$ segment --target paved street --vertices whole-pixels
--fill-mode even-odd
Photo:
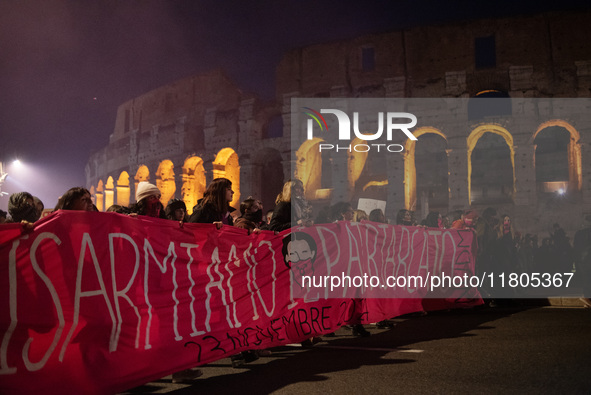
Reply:
[[[238,369],[232,369],[228,358],[201,368],[204,374],[191,385],[171,384],[170,376],[134,389],[127,393],[213,394],[217,393],[282,394],[369,393],[385,394],[396,393],[454,393],[585,394],[591,394],[591,309],[546,307],[529,308],[519,307],[505,307],[433,313],[425,316],[414,316],[390,320],[397,325],[392,329],[386,330],[368,326],[372,336],[368,338],[353,338],[346,329],[340,329],[335,336],[309,350],[294,346],[275,349],[270,357],[263,357]]]

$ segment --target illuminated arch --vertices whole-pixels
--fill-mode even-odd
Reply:
[[[182,176],[181,199],[185,202],[188,214],[191,214],[194,206],[196,205],[198,200],[203,197],[204,192],[206,188],[206,181],[205,172],[202,158],[193,155],[185,160],[182,170]]]
[[[165,207],[168,203],[174,196],[176,191],[176,187],[174,173],[174,165],[171,160],[165,159],[160,163],[156,173],[156,185],[160,191],[161,195],[160,201]]]
[[[576,129],[571,125],[569,123],[562,120],[551,120],[541,124],[533,135],[531,141],[533,143],[538,134],[543,130],[549,127],[557,126],[566,129],[570,134],[571,138],[568,147],[569,181],[569,186],[572,190],[576,190],[580,191],[582,187],[582,161],[580,139],[580,135]]]
[[[415,153],[417,140],[413,140],[408,138],[405,145],[404,164],[404,182],[405,204],[405,208],[408,210],[414,209],[416,205],[416,172]],[[421,127],[413,132],[413,134],[417,139],[422,135],[429,133],[435,134],[441,136],[447,142],[447,136],[439,130],[433,127]]]
[[[322,157],[318,147],[324,140],[316,137],[305,141],[296,152],[296,163],[295,178],[300,179],[304,186],[305,194],[307,199],[312,200],[316,200],[316,191],[322,188]]]
[[[100,211],[104,211],[104,193],[103,195],[104,189],[104,185],[102,180],[99,180],[97,184],[96,193],[96,206],[99,212]]]
[[[495,124],[483,124],[474,129],[470,134],[467,139],[468,170],[468,200],[471,205],[471,186],[472,164],[471,155],[478,141],[484,134],[488,132],[496,134],[502,137],[507,144],[510,150],[510,156],[512,168],[513,180],[513,198],[515,195],[516,190],[515,179],[515,150],[512,135],[504,128]]]
[[[149,181],[150,173],[148,167],[145,165],[141,165],[138,169],[134,178],[135,182],[134,185],[134,190],[138,191],[137,190],[138,183],[144,181]]]
[[[387,191],[381,187],[388,185],[387,173],[387,165],[385,162],[386,156],[382,153],[375,154],[368,149],[363,149],[359,150],[355,148],[349,152],[347,164],[349,188],[353,193],[353,201],[359,198],[363,197],[380,200],[387,200]],[[357,137],[350,143],[350,147],[367,146],[367,141]],[[375,163],[383,159],[385,163]]]
[[[231,148],[224,148],[219,151],[213,164],[213,178],[225,178],[231,181],[234,194],[233,201],[229,204],[235,208],[239,208],[240,200],[240,172],[239,159],[237,153]]]
[[[114,202],[114,181],[112,176],[109,176],[106,183],[105,188],[105,204],[104,206],[105,210],[111,206]]]
[[[359,179],[362,173],[368,158],[369,152],[357,152],[356,150],[352,150],[348,156],[348,179],[350,188],[355,188],[355,184]],[[359,144],[366,144],[366,141],[356,137],[349,146],[353,147]]]
[[[117,190],[116,198],[117,204],[125,207],[129,205],[130,201],[130,192],[129,179],[129,175],[126,171],[122,171],[117,181],[116,192]]]

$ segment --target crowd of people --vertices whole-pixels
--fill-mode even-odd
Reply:
[[[148,182],[140,182],[136,189],[136,203],[129,206],[112,205],[106,211],[135,216],[142,215],[188,223],[214,223],[219,229],[224,225],[239,227],[251,231],[266,230],[278,232],[297,226],[308,226],[343,221],[368,221],[408,226],[420,226],[432,228],[471,229],[475,232],[478,244],[476,262],[476,272],[537,273],[576,272],[587,296],[590,292],[589,286],[591,275],[591,226],[576,232],[573,246],[560,224],[554,224],[548,236],[539,243],[537,234],[527,234],[523,235],[515,229],[511,216],[506,214],[498,215],[496,208],[486,208],[481,215],[473,209],[450,212],[444,215],[438,212],[430,212],[421,222],[417,221],[413,211],[402,209],[398,211],[395,219],[389,221],[381,209],[375,209],[368,213],[362,210],[355,210],[349,202],[338,202],[319,210],[314,218],[311,204],[306,200],[302,182],[296,179],[286,182],[276,199],[274,209],[265,212],[261,201],[251,196],[240,203],[239,211],[230,206],[234,194],[231,181],[224,178],[217,178],[210,183],[203,196],[193,208],[191,215],[187,215],[187,208],[183,200],[173,199],[164,208],[159,188]],[[8,215],[0,209],[0,222],[21,222],[32,229],[43,213],[44,205],[40,200],[26,191],[9,196]],[[71,210],[98,211],[92,200],[90,192],[81,186],[70,189],[59,198],[54,210]],[[268,350],[243,352],[232,357],[232,363],[235,367],[258,358]],[[180,382],[191,380],[199,376],[201,371],[188,369],[174,374],[173,381]],[[370,334],[361,324],[350,327],[354,336],[370,336]],[[313,345],[318,339],[312,338],[301,344],[305,346]],[[587,307],[591,307],[590,299],[580,298]],[[388,321],[377,323],[378,327],[388,327]],[[488,300],[490,307],[495,307],[496,301],[492,298]],[[591,222],[591,215],[585,219]],[[481,290],[486,298],[486,290]]]
[[[473,209],[455,211],[445,214],[431,212],[421,221],[417,221],[414,211],[403,209],[398,211],[395,219],[387,219],[382,209],[375,209],[368,213],[362,210],[355,210],[349,202],[339,202],[322,208],[314,215],[311,204],[306,200],[302,182],[296,179],[286,182],[276,198],[274,209],[265,212],[261,201],[251,196],[240,203],[239,211],[230,206],[234,194],[231,181],[224,178],[217,178],[210,183],[203,196],[193,208],[191,215],[187,215],[187,207],[181,199],[171,199],[165,208],[160,200],[161,194],[158,187],[148,182],[140,182],[136,189],[136,202],[127,207],[112,204],[106,211],[136,216],[143,215],[184,222],[201,223],[215,223],[218,227],[228,225],[255,231],[259,229],[279,232],[297,225],[307,226],[342,221],[368,221],[408,226],[422,226],[431,228],[472,229],[476,233],[478,243],[477,270],[481,272],[492,271],[514,273],[552,273],[583,272],[582,264],[587,259],[589,243],[587,238],[591,231],[583,229],[576,233],[573,244],[560,224],[554,224],[547,237],[543,238],[540,243],[537,234],[521,234],[514,226],[511,216],[506,214],[499,215],[494,207],[487,207],[480,215]],[[0,209],[0,222],[22,222],[31,227],[40,218],[45,205],[36,197],[27,192],[20,192],[10,195],[8,205],[8,214]],[[98,211],[92,200],[90,192],[81,186],[70,189],[59,198],[54,210],[75,210]],[[591,215],[587,219],[591,223]]]

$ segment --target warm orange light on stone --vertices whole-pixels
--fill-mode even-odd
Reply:
[[[204,192],[206,188],[206,181],[202,158],[193,156],[186,159],[182,169],[182,179],[181,196],[186,205],[188,215],[192,214],[193,208],[197,203],[198,200],[203,197]]]
[[[125,207],[129,205],[130,201],[129,175],[126,171],[122,171],[117,181],[116,192],[117,190],[116,198],[117,204]]]
[[[569,181],[569,189],[576,191],[580,191],[582,187],[582,163],[581,152],[580,135],[576,129],[566,121],[560,120],[550,120],[540,125],[532,137],[531,141],[533,142],[538,134],[545,128],[556,126],[564,128],[570,133],[571,137],[568,147]]]
[[[171,160],[165,159],[160,164],[157,170],[156,175],[156,185],[160,191],[161,195],[161,203],[166,207],[169,201],[173,198],[176,191],[176,187],[174,175],[174,165]]]
[[[306,198],[310,200],[316,200],[316,190],[321,189],[322,173],[322,159],[321,154],[319,151],[319,144],[325,141],[317,137],[310,140],[306,140],[296,152],[296,165],[295,178],[301,180],[304,186],[305,194]]]
[[[113,206],[114,198],[114,182],[113,177],[109,176],[106,183],[105,188],[105,207],[104,205],[105,210],[111,206],[112,204]]]
[[[140,165],[138,169],[134,178],[135,182],[135,190],[137,190],[137,185],[138,187],[139,182],[145,181],[149,181],[149,170],[147,166],[143,165]]]
[[[373,186],[383,186],[388,185],[388,180],[384,180],[382,181],[371,181],[364,185],[363,190],[364,191]]]
[[[407,139],[405,146],[404,157],[404,182],[405,204],[405,208],[408,210],[414,210],[416,207],[416,168],[415,157],[416,143],[418,140]],[[430,127],[423,127],[414,131],[413,134],[417,138],[424,134],[431,133],[436,134],[442,137],[447,141],[446,135],[436,128]]]

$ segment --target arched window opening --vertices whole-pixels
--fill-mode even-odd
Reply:
[[[387,151],[375,152],[368,151],[366,142],[361,139],[357,138],[352,141],[351,146],[356,147],[349,153],[348,160],[349,185],[353,190],[353,195],[352,202],[355,207],[357,202],[361,198],[387,201],[387,187],[388,183],[387,172]]]
[[[569,123],[559,120],[552,120],[541,125],[534,135],[536,182],[538,192],[542,194],[560,194],[573,193],[582,189],[582,168],[581,147],[579,141],[580,135]]]
[[[105,186],[105,204],[104,208],[105,210],[109,208],[114,202],[114,181],[113,179],[110,175],[107,180],[107,182]]]
[[[496,204],[512,202],[514,195],[514,172],[512,162],[512,151],[503,137],[497,134],[484,132],[477,141],[474,148],[471,152],[470,160],[471,164],[470,192],[471,204]]]
[[[129,179],[129,175],[126,171],[122,171],[117,181],[116,192],[117,190],[116,196],[116,200],[117,204],[125,207],[129,206],[130,202],[130,192]]]
[[[407,139],[405,146],[404,165],[405,208],[414,211],[418,209],[422,210],[419,216],[426,216],[429,211],[438,210],[443,212],[447,211],[449,203],[447,147],[447,137],[438,129],[431,127],[422,127],[412,133],[418,140]],[[417,190],[417,172],[421,172],[420,183],[420,190]]]
[[[206,188],[206,182],[205,171],[203,165],[203,160],[198,157],[194,156],[186,159],[182,169],[182,184],[181,191],[182,199],[185,203],[188,215],[192,214],[193,208],[202,197]]]
[[[174,196],[176,191],[176,187],[174,175],[174,166],[173,162],[167,159],[161,162],[157,170],[156,175],[156,185],[160,191],[161,195],[160,201],[165,207],[168,203]]]
[[[415,148],[416,188],[416,194],[415,207],[409,208],[421,214],[417,218],[425,218],[430,211],[447,212],[449,204],[448,173],[447,142],[443,137],[437,134],[427,133],[418,137]]]
[[[323,167],[322,160],[322,156],[319,150],[319,144],[325,141],[317,137],[312,139],[305,141],[300,147],[296,153],[296,166],[295,177],[302,181],[305,191],[306,198],[309,200],[316,200],[317,191],[322,189],[322,173]]]
[[[137,187],[139,183],[140,182],[145,181],[149,181],[150,174],[149,171],[148,167],[145,165],[141,165],[138,169],[134,178],[135,182],[134,188],[137,192]]]

